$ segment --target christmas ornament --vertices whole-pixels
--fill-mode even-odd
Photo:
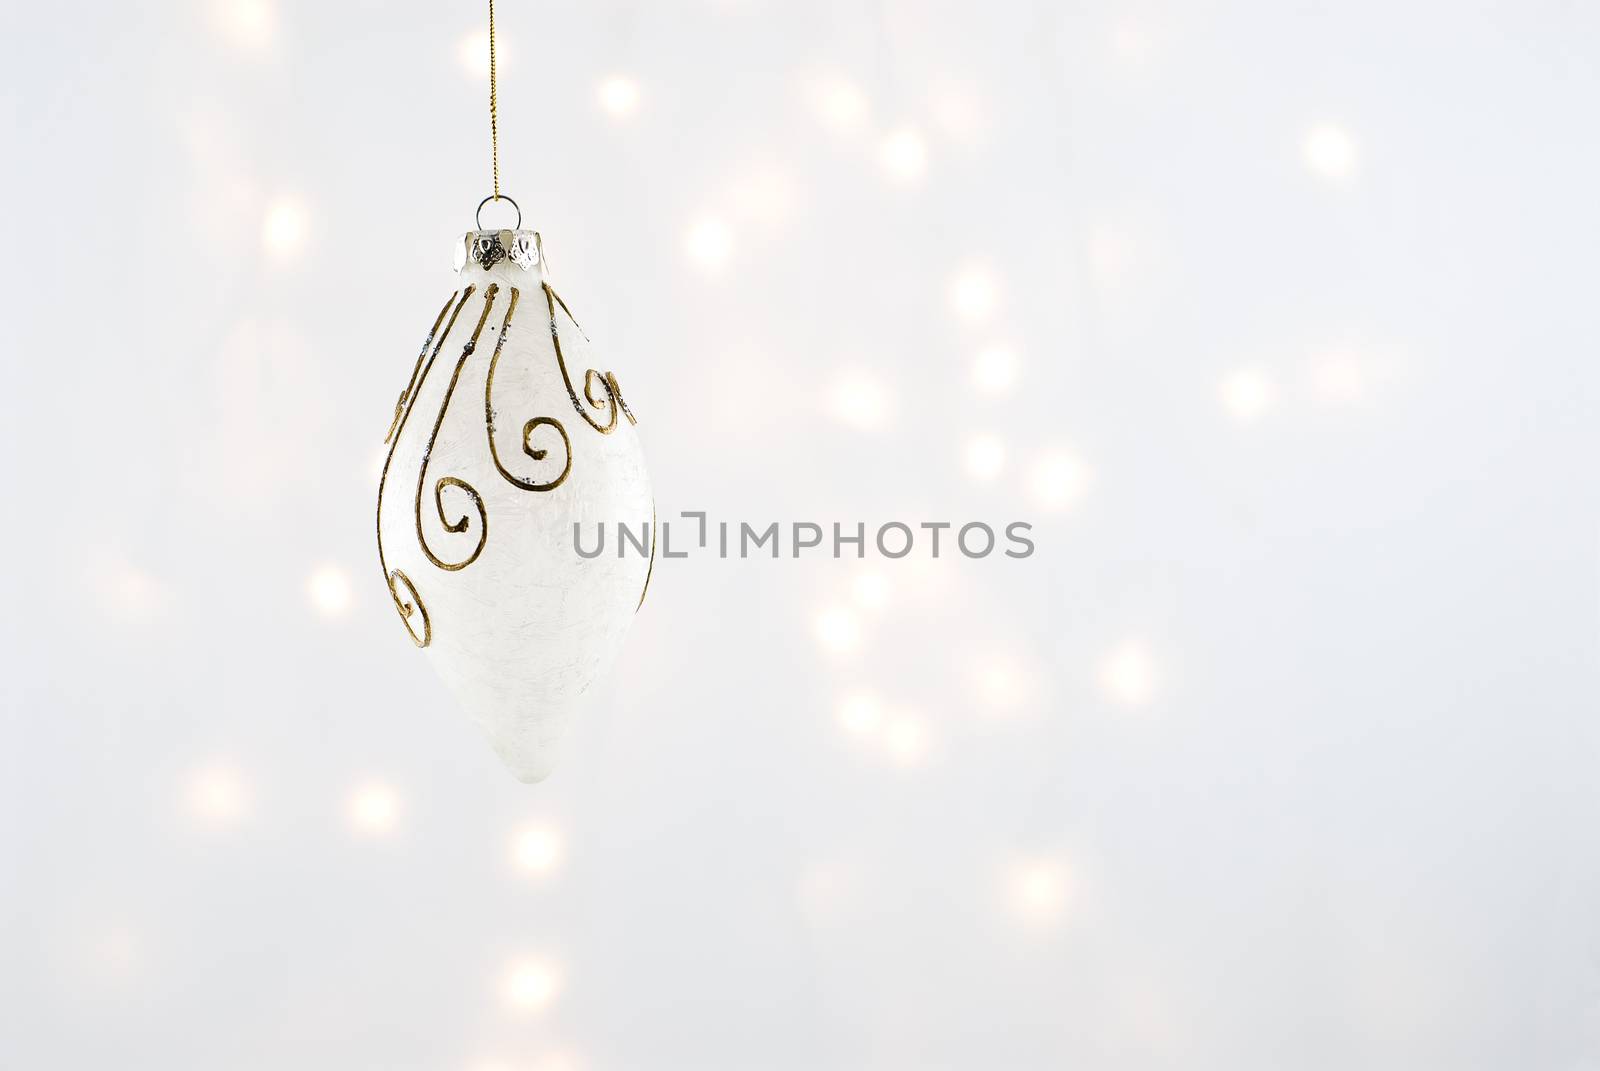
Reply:
[[[475,228],[456,244],[457,287],[438,309],[392,414],[377,502],[378,559],[393,603],[404,626],[516,777],[535,782],[548,775],[567,726],[614,659],[633,615],[643,601],[654,562],[654,520],[650,484],[631,410],[616,376],[593,355],[589,340],[554,288],[539,233],[521,229],[521,207],[500,192],[493,8],[490,0],[490,104],[495,192],[479,204]],[[581,557],[575,550],[574,526],[619,525],[648,539],[649,553]],[[516,209],[516,224],[509,229],[484,229],[481,214],[492,203]]]

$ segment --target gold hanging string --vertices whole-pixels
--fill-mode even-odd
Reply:
[[[494,0],[488,0],[489,14],[489,81],[490,85],[489,110],[491,125],[493,184],[493,197],[497,202],[500,198],[500,182],[498,156],[496,59],[494,8]]]

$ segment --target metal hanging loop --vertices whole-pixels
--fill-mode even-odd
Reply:
[[[522,218],[520,207],[516,201],[508,195],[498,194],[492,194],[481,201],[475,212],[475,222],[478,230],[485,230],[481,220],[481,213],[483,208],[492,202],[501,201],[509,202],[516,212],[516,222],[511,229],[516,230],[520,229]]]

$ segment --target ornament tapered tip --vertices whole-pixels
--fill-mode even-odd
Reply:
[[[490,734],[490,743],[510,773],[524,784],[535,784],[543,781],[552,773],[559,761],[561,753],[559,734],[552,734],[548,725],[522,730],[507,730]]]

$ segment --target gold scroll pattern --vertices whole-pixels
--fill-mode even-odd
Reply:
[[[463,534],[472,528],[472,513],[477,513],[477,537],[470,551],[458,560],[447,560],[435,552],[424,529],[422,502],[434,450],[463,372],[475,351],[501,288],[493,282],[485,289],[483,309],[457,360],[433,424],[418,475],[413,510],[418,543],[428,560],[444,571],[459,571],[477,561],[488,541],[488,512],[479,491],[460,477],[447,475],[435,480],[432,498],[439,525],[449,534]],[[389,447],[380,477],[378,501],[378,537],[380,562],[391,598],[414,643],[423,649],[433,642],[431,618],[414,582],[401,570],[388,568],[382,535],[382,502],[393,457],[422,389],[461,311],[477,288],[469,286],[446,300],[421,348],[411,374],[396,403],[394,414],[384,441]],[[560,486],[572,471],[572,445],[564,425],[552,416],[535,416],[522,423],[521,452],[534,462],[545,463],[559,438],[562,466],[552,478],[538,479],[513,473],[501,456],[496,438],[495,375],[521,294],[517,287],[509,287],[510,294],[487,371],[485,383],[485,426],[491,458],[504,480],[525,491],[544,492]],[[576,412],[600,434],[610,434],[616,429],[619,410],[632,425],[637,423],[614,373],[586,369],[581,400],[566,366],[556,315],[557,305],[581,335],[582,330],[560,296],[543,282],[552,341],[559,371]],[[450,520],[444,500],[447,490],[461,494],[472,509]],[[655,558],[655,513],[653,507],[651,559],[639,603],[647,592]],[[590,409],[605,413],[603,424]],[[536,436],[549,445],[535,447]]]
[[[428,647],[432,638],[431,622],[425,606],[414,584],[402,570],[389,570],[384,549],[381,518],[383,498],[394,453],[414,405],[415,398],[463,307],[475,288],[469,285],[464,291],[453,293],[446,302],[423,344],[411,377],[397,404],[395,417],[385,441],[389,446],[381,472],[377,508],[377,537],[380,562],[391,598],[414,643],[421,648]],[[448,309],[449,321],[442,334],[438,331]],[[403,584],[407,595],[402,597],[398,589]],[[414,616],[420,620],[421,632],[413,621]],[[431,346],[432,351],[423,364],[423,355],[428,354]]]

